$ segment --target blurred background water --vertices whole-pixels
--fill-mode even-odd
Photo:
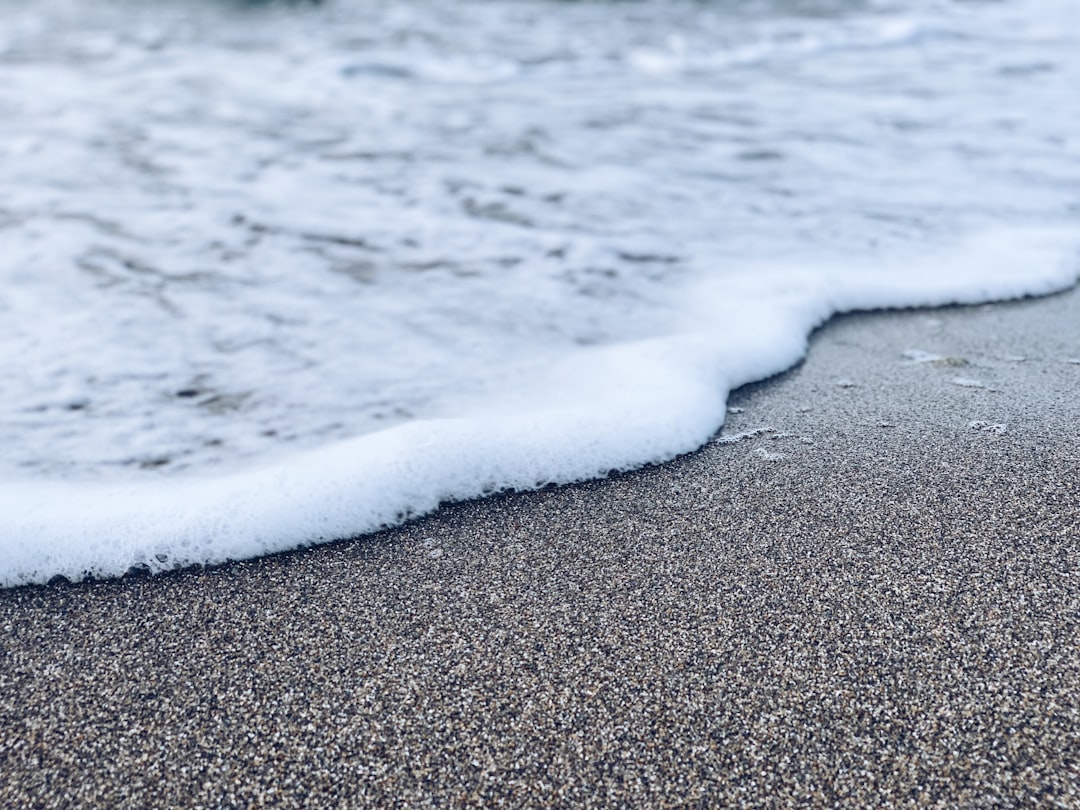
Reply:
[[[423,418],[456,414],[577,348],[664,334],[679,325],[675,292],[701,277],[735,278],[755,261],[855,262],[912,251],[996,226],[1075,222],[1080,212],[1080,6],[1070,0],[780,0],[573,2],[546,0],[328,0],[322,3],[101,0],[0,1],[0,473],[8,477],[86,477],[218,469]]]

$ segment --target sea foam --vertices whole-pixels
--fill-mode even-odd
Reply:
[[[443,503],[514,489],[583,480],[672,458],[701,446],[722,426],[729,390],[787,369],[805,354],[809,333],[835,313],[854,310],[972,303],[1052,293],[1076,283],[1080,272],[1077,240],[1070,231],[996,230],[949,250],[893,266],[813,268],[770,265],[737,274],[737,283],[697,283],[684,290],[680,331],[651,339],[577,350],[530,380],[493,395],[477,411],[453,418],[416,421],[225,475],[117,483],[9,482],[0,487],[0,585],[39,584],[59,575],[71,579],[120,575],[135,567],[154,571],[247,558],[371,532],[431,511]]]
[[[319,4],[0,0],[0,109],[4,110],[0,165],[0,585],[221,562],[365,533],[429,511],[443,502],[605,475],[694,450],[721,427],[729,390],[797,363],[813,329],[839,311],[986,301],[1049,293],[1075,282],[1080,130],[1080,33],[1074,0],[1013,0],[981,5],[918,0],[820,4],[695,2],[559,3],[548,0],[344,0]]]

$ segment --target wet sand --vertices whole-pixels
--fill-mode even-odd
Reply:
[[[0,807],[292,806],[912,806],[1080,806],[1080,291],[1048,299],[976,308],[847,316],[816,334],[805,364],[778,378],[736,391],[725,437],[686,458],[605,481],[457,505],[402,529],[300,553],[158,578],[0,592]]]

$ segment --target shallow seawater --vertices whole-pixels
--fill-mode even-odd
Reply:
[[[345,444],[392,429],[471,417],[506,429],[476,487],[456,488],[453,459],[384,474],[406,489],[431,477],[420,503],[521,482],[508,461],[534,410],[573,412],[577,396],[635,438],[626,454],[565,465],[565,452],[594,453],[588,438],[530,466],[526,479],[563,480],[682,453],[721,424],[727,386],[772,372],[798,355],[806,331],[837,308],[930,304],[1047,292],[1070,282],[1068,233],[1080,215],[1080,7],[1068,0],[982,2],[851,0],[564,2],[529,0],[341,0],[319,4],[95,0],[0,2],[0,478],[24,482],[186,481],[279,463],[321,448],[362,461],[370,448]],[[704,390],[688,432],[670,424],[644,439],[661,408],[640,390],[667,384]],[[568,417],[548,427],[562,437],[591,431]],[[644,360],[656,341],[697,336]],[[660,367],[672,380],[635,380]],[[598,394],[611,368],[623,375]],[[1028,231],[1054,228],[1050,243]],[[347,462],[326,465],[328,480]]]

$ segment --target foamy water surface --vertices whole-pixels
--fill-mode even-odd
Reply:
[[[729,389],[787,368],[804,353],[807,333],[838,310],[993,300],[1064,289],[1080,274],[1080,7],[1070,0],[839,2],[832,0],[565,2],[522,0],[341,0],[317,6],[94,0],[0,1],[0,585],[222,561],[368,532],[462,497],[601,475],[693,450],[720,429]]]

